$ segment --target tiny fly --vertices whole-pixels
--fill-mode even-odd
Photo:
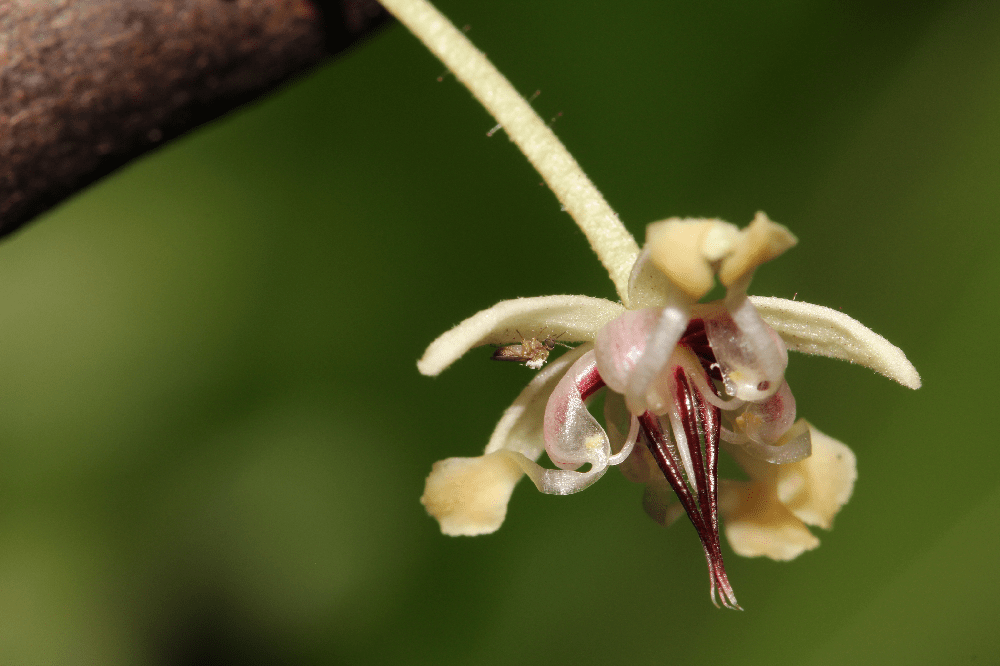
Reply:
[[[556,345],[569,346],[559,342],[554,338],[549,337],[542,340],[535,338],[525,338],[518,330],[517,334],[521,337],[521,342],[502,346],[495,350],[492,356],[492,360],[517,362],[523,363],[529,368],[536,370],[541,368],[547,360],[550,353]]]

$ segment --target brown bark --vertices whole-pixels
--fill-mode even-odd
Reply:
[[[6,235],[76,191],[146,151],[268,91],[311,66],[344,49],[385,22],[388,14],[372,0],[0,0],[0,236]]]

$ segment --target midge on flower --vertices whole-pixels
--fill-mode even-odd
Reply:
[[[466,320],[433,342],[417,366],[426,375],[436,375],[472,347],[501,342],[509,330],[565,329],[565,339],[584,343],[541,370],[502,417],[481,457],[447,459],[434,464],[421,501],[447,535],[475,535],[493,532],[502,524],[514,485],[526,473],[540,492],[563,495],[583,490],[616,464],[629,479],[646,485],[643,506],[653,519],[666,526],[685,512],[697,530],[708,564],[712,600],[739,609],[725,570],[719,537],[720,515],[731,547],[737,554],[789,560],[820,543],[806,525],[829,528],[836,513],[850,497],[856,476],[854,453],[797,416],[794,397],[784,377],[788,349],[844,359],[867,366],[911,388],[919,387],[919,377],[900,350],[841,312],[797,301],[750,297],[745,293],[756,268],[796,244],[793,234],[761,213],[744,230],[718,220],[668,220],[648,225],[646,246],[632,266],[628,302],[645,306],[632,308],[586,296],[554,296],[504,301]],[[747,473],[749,481],[718,480],[719,449],[731,454]],[[587,410],[587,400],[605,390],[605,427]],[[720,301],[699,303],[718,277],[727,290]],[[535,462],[544,449],[556,469],[545,468]]]
[[[538,171],[587,238],[615,286],[621,303],[583,296],[551,296],[504,301],[465,320],[433,342],[417,364],[423,375],[437,375],[474,346],[521,344],[516,354],[542,366],[552,348],[536,339],[546,330],[562,330],[561,341],[583,343],[541,369],[502,416],[481,456],[448,458],[433,465],[421,501],[447,535],[481,535],[500,528],[515,484],[526,474],[542,493],[564,495],[584,490],[616,464],[630,480],[644,484],[643,509],[663,526],[686,514],[696,529],[708,564],[712,600],[739,609],[725,570],[720,543],[720,515],[729,544],[737,554],[790,560],[820,544],[807,525],[830,529],[834,516],[851,496],[857,474],[851,449],[797,417],[794,397],[784,377],[788,349],[851,361],[868,367],[912,389],[921,386],[917,372],[898,348],[841,312],[803,302],[746,295],[754,270],[796,244],[795,236],[760,212],[744,230],[715,219],[669,219],[648,225],[643,250],[565,148],[526,101],[461,32],[424,0],[382,0],[382,4],[413,32],[485,106]],[[749,476],[745,482],[717,478],[719,450],[731,455]],[[587,401],[604,390],[604,426],[587,410]],[[727,290],[723,300],[701,303],[717,278]],[[536,463],[544,449],[555,470]],[[535,346],[512,331],[533,332]]]
[[[540,340],[536,337],[526,338],[518,331],[516,331],[522,342],[500,346],[491,356],[492,360],[524,363],[529,368],[535,370],[540,369],[546,362],[550,353],[554,350],[556,345],[571,347],[557,341],[558,336],[550,337]]]

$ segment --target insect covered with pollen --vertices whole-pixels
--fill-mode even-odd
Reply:
[[[520,331],[516,331],[522,342],[501,346],[495,350],[491,357],[492,360],[524,363],[529,369],[539,370],[546,362],[550,353],[554,350],[557,345],[571,348],[573,346],[556,341],[562,334],[541,340],[536,337],[526,338]]]

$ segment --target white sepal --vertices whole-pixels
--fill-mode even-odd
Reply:
[[[582,296],[556,295],[540,297],[522,298],[503,301],[466,319],[433,341],[417,364],[419,372],[428,376],[436,376],[472,348],[489,344],[506,344],[520,341],[521,337],[556,338],[564,342],[592,342],[597,331],[624,311],[623,306],[604,299]]]
[[[804,353],[825,356],[849,361],[869,368],[911,389],[918,389],[921,385],[920,376],[901,350],[857,321],[841,312],[825,307],[808,303],[777,298],[751,296],[750,300],[763,318],[781,337],[789,349]]]

